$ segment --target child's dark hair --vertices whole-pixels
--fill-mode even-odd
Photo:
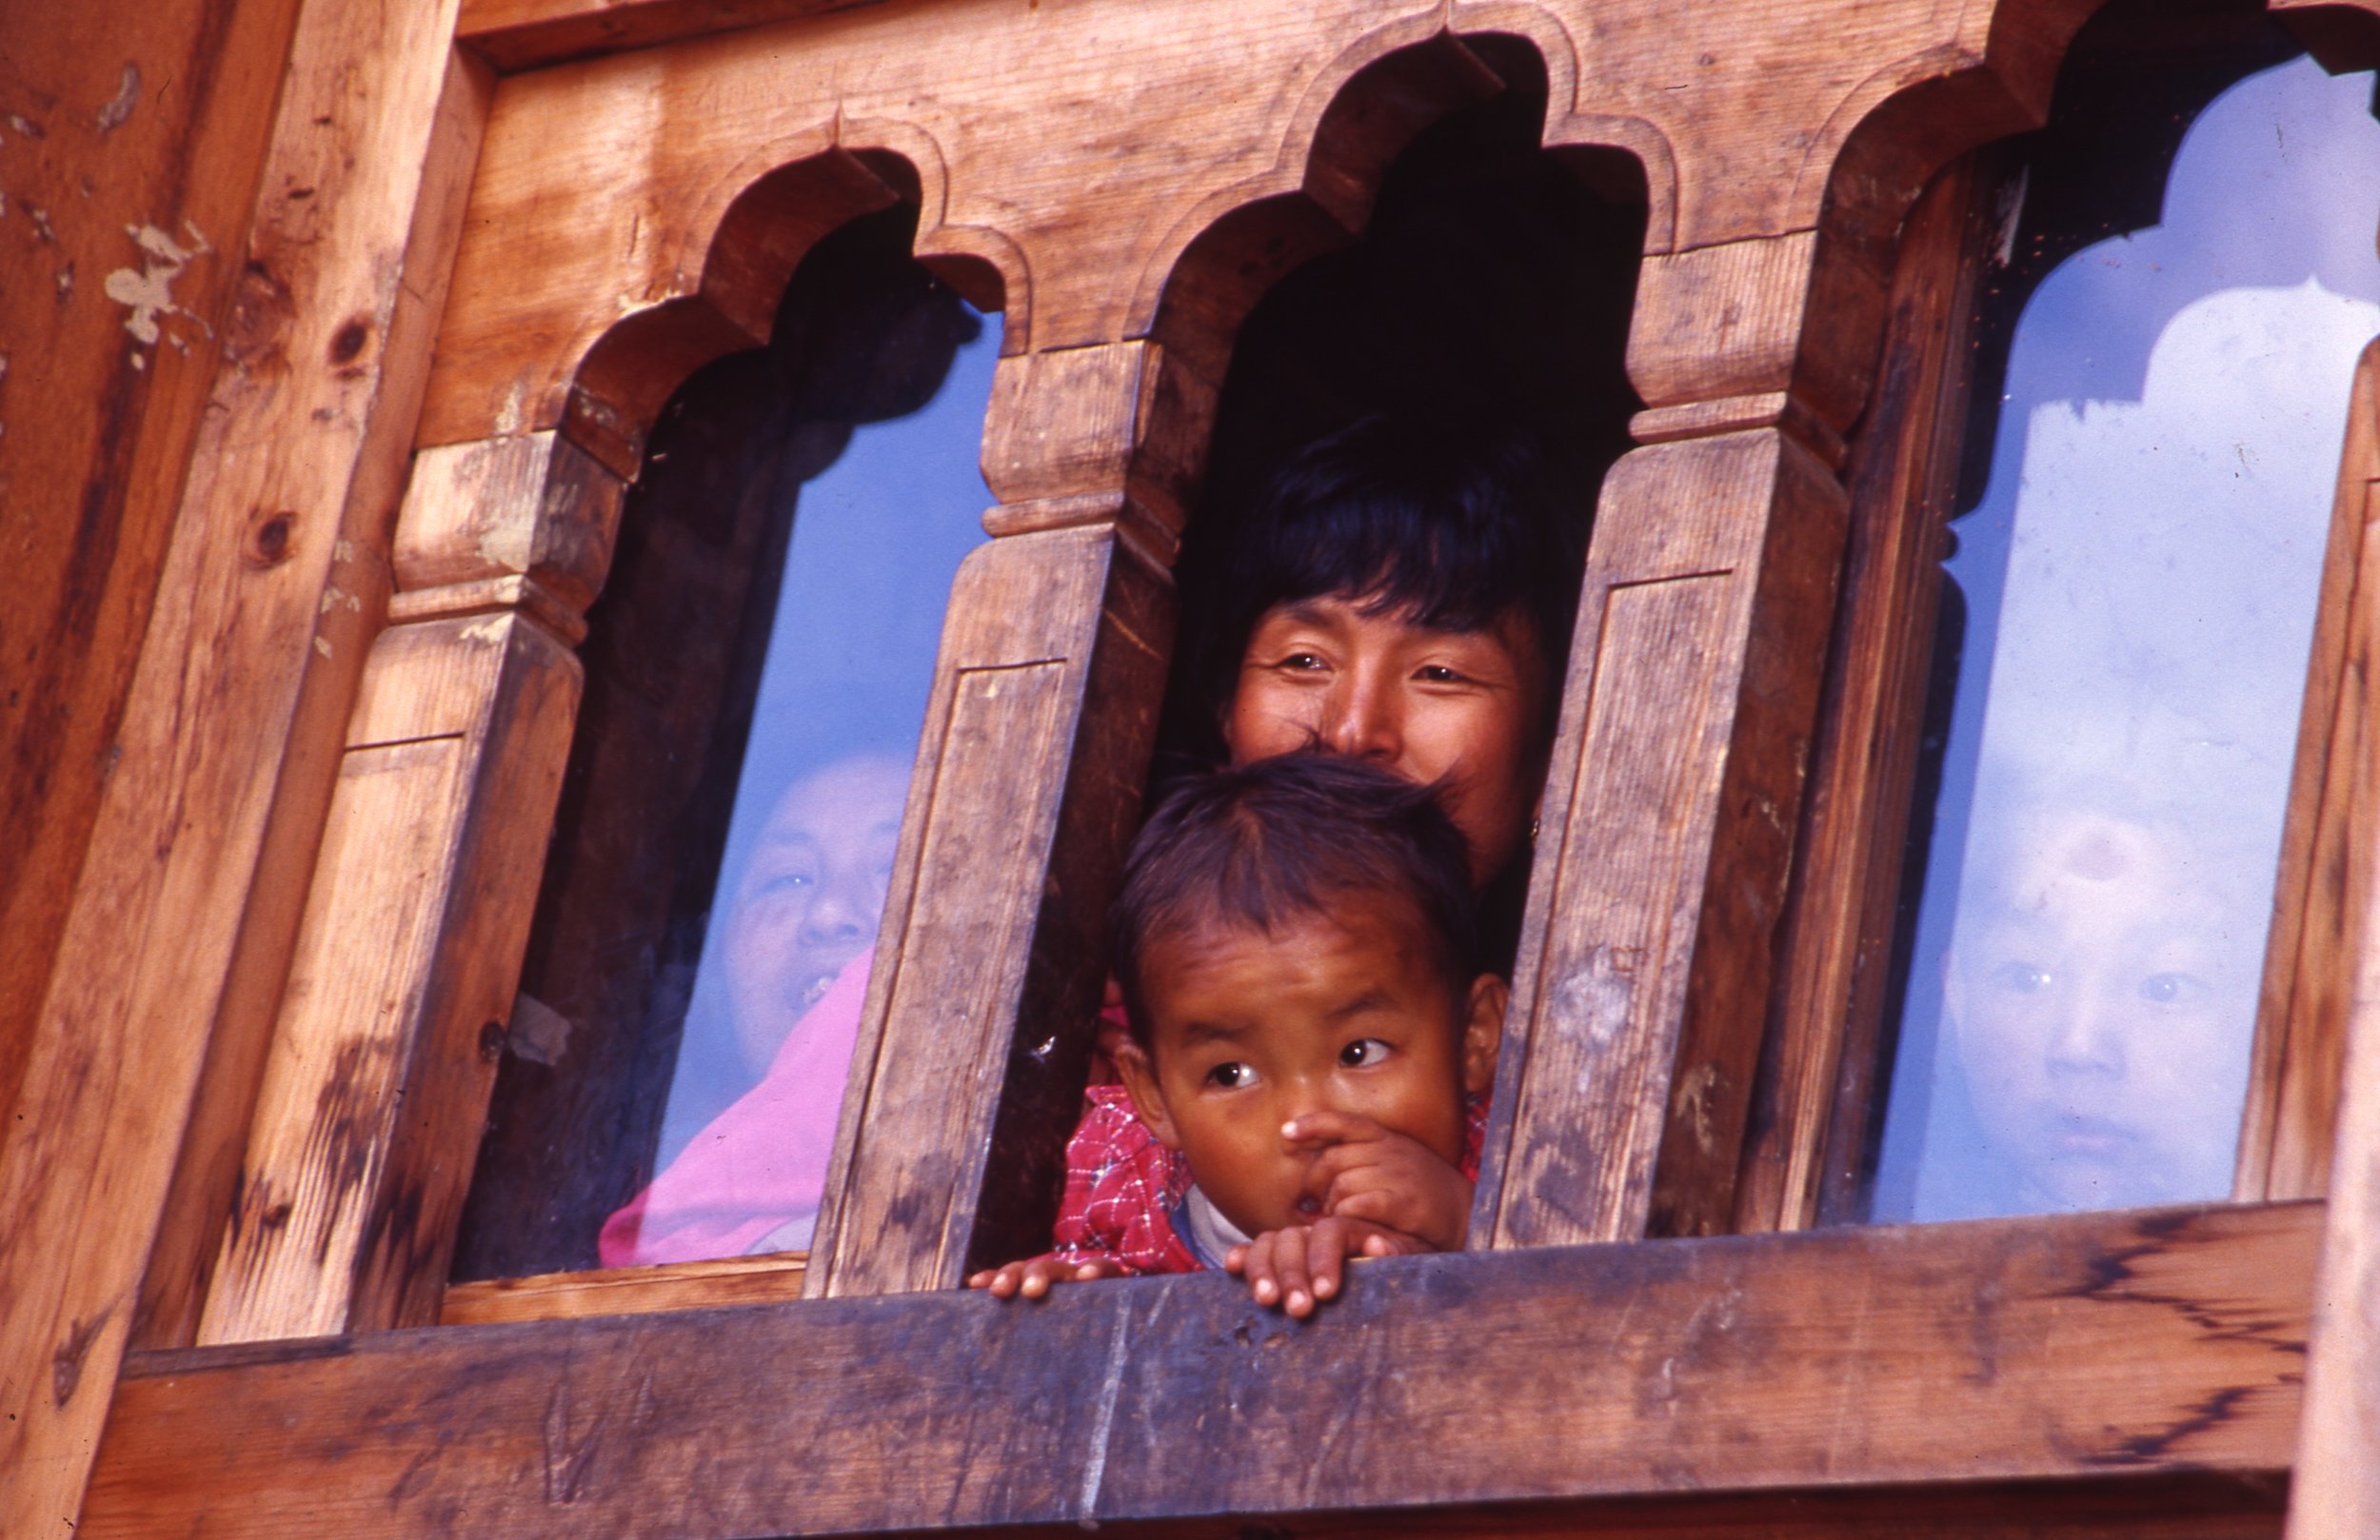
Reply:
[[[1411,902],[1428,933],[1450,989],[1459,993],[1478,972],[1479,938],[1466,841],[1439,806],[1434,788],[1416,785],[1358,759],[1303,751],[1212,772],[1180,783],[1151,815],[1133,845],[1115,912],[1115,969],[1122,989],[1135,1040],[1146,1047],[1149,1016],[1141,991],[1141,961],[1151,938],[1220,924],[1268,933],[1296,918],[1331,913],[1331,898],[1355,892],[1393,893]]]
[[[1546,732],[1567,654],[1583,562],[1580,520],[1557,519],[1541,499],[1539,459],[1521,438],[1506,431],[1375,414],[1309,444],[1276,470],[1222,535],[1230,543],[1206,560],[1214,588],[1199,666],[1209,720],[1220,721],[1234,689],[1241,652],[1259,619],[1277,605],[1329,596],[1367,598],[1378,612],[1405,611],[1424,626],[1460,632],[1479,631],[1514,611],[1527,618],[1547,667]]]

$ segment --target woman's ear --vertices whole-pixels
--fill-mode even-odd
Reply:
[[[1485,1096],[1493,1088],[1501,1041],[1504,1017],[1510,996],[1509,983],[1493,973],[1482,973],[1473,981],[1469,994],[1469,1014],[1462,1034],[1462,1067],[1465,1094]]]
[[[1180,1140],[1164,1103],[1152,1060],[1146,1049],[1138,1042],[1128,1041],[1119,1045],[1114,1056],[1117,1069],[1137,1116],[1157,1140],[1170,1150],[1180,1150]]]

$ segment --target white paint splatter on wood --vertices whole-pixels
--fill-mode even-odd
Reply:
[[[127,227],[127,232],[145,254],[142,269],[118,268],[109,274],[104,285],[109,297],[132,310],[124,326],[141,343],[153,346],[160,338],[159,319],[172,314],[199,319],[174,303],[170,286],[193,259],[213,249],[197,227],[185,219],[184,227],[192,244],[187,247],[154,226]]]

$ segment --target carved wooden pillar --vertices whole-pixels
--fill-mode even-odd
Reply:
[[[552,431],[421,451],[397,529],[390,621],[368,658],[263,1082],[236,1202],[200,1326],[202,1343],[323,1334],[433,1322],[517,978],[578,699],[580,671],[570,650],[608,563],[623,491],[616,476]]]
[[[1169,563],[1179,513],[1152,426],[1160,393],[1187,388],[1157,343],[1130,341],[1016,356],[1001,362],[987,424],[984,471],[1002,504],[985,517],[995,541],[968,557],[954,585],[843,1122],[805,1290],[813,1297],[955,1287],[977,1260],[1041,1250],[1096,1023],[1108,907],[1145,778],[1174,618]]]
[[[1804,231],[1650,257],[1643,269],[1629,369],[1648,407],[1634,424],[1641,446],[1621,459],[1603,488],[1537,848],[1538,856],[1497,1097],[1511,1142],[1491,1136],[1474,1229],[1497,1247],[1606,1241],[1724,1230],[1761,1026],[1845,523],[1840,433],[1862,401],[1882,288],[1866,267]]]

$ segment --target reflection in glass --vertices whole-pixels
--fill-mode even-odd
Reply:
[[[718,359],[687,378],[652,427],[645,464],[622,515],[618,554],[580,650],[586,682],[514,1017],[457,1244],[457,1281],[805,1246],[832,1141],[951,581],[990,500],[977,464],[999,339],[995,326],[910,254],[916,209],[900,204],[851,221],[812,247],[788,284],[766,348]]]
[[[979,514],[988,502],[978,448],[998,346],[987,326],[958,353],[933,400],[911,417],[860,427],[833,465],[803,488],[715,903],[711,908],[659,1144],[660,1175],[605,1225],[600,1251],[605,1265],[679,1261],[808,1246],[890,876],[945,599],[961,557],[982,539]]]
[[[2332,79],[2303,58],[2247,77],[2196,118],[2173,161],[2160,225],[2074,250],[2027,301],[2011,348],[1988,484],[1946,567],[1968,620],[1935,683],[1954,689],[1872,1208],[1876,1220],[2042,1212],[2216,1198],[2228,1194],[2309,642],[2354,358],[2380,326],[2380,265],[2372,251],[2380,150],[2370,75]]]

